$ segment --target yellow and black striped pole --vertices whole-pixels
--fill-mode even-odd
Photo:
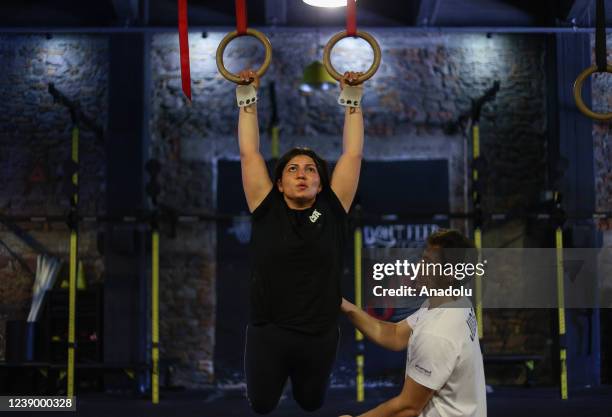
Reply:
[[[559,214],[555,219],[557,223],[555,233],[556,261],[557,294],[558,312],[558,322],[560,357],[560,393],[563,400],[568,399],[567,368],[567,357],[566,334],[564,298],[564,282],[563,231],[562,226],[563,222],[560,204],[560,194],[556,192],[554,197],[556,209]]]
[[[482,262],[482,224],[480,204],[481,197],[479,193],[479,189],[472,189],[472,200],[474,204],[475,218],[474,239],[474,243],[478,253],[478,262]],[[479,181],[479,173],[477,168],[478,164],[476,163],[480,157],[480,131],[478,122],[474,120],[472,127],[473,160],[472,179],[473,185]],[[478,330],[479,339],[483,338],[483,328],[482,289],[482,276],[476,276],[475,283],[475,308]]]
[[[68,326],[68,352],[67,375],[67,397],[74,397],[75,376],[75,336],[76,302],[77,272],[78,248],[78,224],[77,217],[78,195],[78,169],[72,174],[73,192],[71,198],[71,217],[69,221],[70,231],[70,249],[69,272],[69,303]],[[79,155],[79,129],[76,124],[72,130],[72,145],[71,158],[76,167],[78,167]]]
[[[153,404],[159,404],[159,231],[156,222],[154,222],[152,233],[152,400]]]
[[[354,235],[354,268],[355,274],[354,278],[355,290],[355,304],[358,309],[362,309],[362,230],[360,226],[355,228]],[[364,388],[364,336],[357,328],[355,331],[355,338],[357,347],[356,362],[356,394],[358,402],[363,402],[365,397]]]

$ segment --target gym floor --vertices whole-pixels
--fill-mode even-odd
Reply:
[[[99,394],[84,394],[78,397],[77,416],[151,416],[162,416],[179,415],[183,417],[198,416],[235,417],[258,416],[249,407],[242,388],[222,390],[162,392],[161,403],[155,406],[145,399],[136,399],[132,396],[115,396]],[[612,413],[612,385],[570,393],[570,398],[564,401],[560,399],[556,388],[495,388],[495,391],[487,396],[488,415],[492,417],[513,417],[524,415],[543,417],[610,417]],[[316,412],[308,413],[301,410],[289,395],[284,396],[278,408],[269,415],[283,417],[329,417],[347,414],[355,415],[371,408],[397,394],[399,387],[367,389],[365,402],[357,404],[354,399],[354,388],[331,388],[326,403],[322,409]],[[57,413],[46,413],[50,415],[64,415]]]

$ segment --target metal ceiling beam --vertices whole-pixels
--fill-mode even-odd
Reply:
[[[490,26],[472,27],[395,27],[361,26],[360,29],[383,34],[387,33],[406,34],[431,33],[431,34],[464,33],[535,34],[570,33],[594,33],[596,28],[582,27],[571,28],[551,27],[494,27]],[[176,32],[176,26],[150,26],[148,27],[82,27],[78,28],[72,27],[0,27],[0,34],[52,34],[94,33],[98,34],[125,33],[163,33]],[[277,28],[270,26],[256,26],[250,27],[268,32],[294,32],[298,33],[328,30],[334,30],[330,27],[287,27]],[[229,32],[235,30],[235,26],[205,26],[200,25],[189,27],[190,32]],[[612,28],[607,28],[607,33],[612,34]]]

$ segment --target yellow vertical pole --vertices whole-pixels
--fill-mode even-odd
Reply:
[[[473,159],[476,159],[480,157],[480,135],[479,124],[475,123],[472,127],[473,152]],[[478,179],[478,173],[475,169],[473,174],[475,180]]]
[[[279,126],[275,125],[271,127],[271,152],[272,158],[277,159],[279,158],[280,154],[280,130]]]
[[[557,287],[558,315],[559,330],[560,350],[560,384],[561,398],[564,400],[568,398],[567,373],[567,352],[565,342],[566,329],[565,322],[564,293],[564,280],[563,257],[563,234],[562,229],[559,225],[556,229],[556,265]]]
[[[475,308],[478,330],[478,335],[481,340],[483,336],[483,324],[482,293],[482,276],[476,276],[475,283],[475,300],[476,308]],[[475,122],[472,127],[473,159],[475,162],[480,156],[480,135],[479,124]],[[475,225],[474,236],[475,246],[478,252],[478,262],[482,262],[482,231],[480,223]],[[478,169],[473,169],[472,174],[473,182],[478,181],[479,177]],[[478,201],[480,197],[476,190],[472,190],[472,197],[473,201]]]
[[[483,277],[481,275],[477,275],[475,279],[475,284],[476,316],[477,320],[478,336],[481,340],[483,336],[483,323],[482,316],[483,318],[482,297],[482,281]],[[480,228],[476,228],[474,233],[475,246],[478,252],[478,262],[481,263],[482,261],[482,233]]]
[[[357,308],[362,309],[362,231],[360,227],[356,227],[354,234],[354,246],[355,294],[355,303]],[[365,397],[364,388],[364,335],[356,328],[355,338],[357,346],[356,365],[357,374],[356,377],[356,393],[358,402],[363,402]]]
[[[68,329],[68,352],[67,375],[67,397],[74,397],[75,351],[75,325],[76,303],[77,270],[78,248],[78,226],[76,216],[71,219],[69,274],[69,306]],[[73,162],[78,164],[79,156],[79,128],[75,125],[72,130],[72,148],[71,157]],[[76,214],[76,207],[78,203],[78,192],[76,191],[72,195],[72,213]],[[72,182],[76,190],[78,189],[78,168],[72,178]]]
[[[152,400],[153,404],[159,404],[159,231],[156,226],[152,232]]]

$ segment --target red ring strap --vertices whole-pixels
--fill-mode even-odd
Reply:
[[[355,0],[347,0],[347,10],[346,25],[347,35],[352,36],[356,36],[357,29],[356,18],[356,5]]]
[[[236,18],[236,26],[238,34],[242,35],[246,34],[247,28],[247,17],[246,0],[235,0]]]
[[[187,15],[187,0],[178,0],[178,26],[179,36],[180,58],[181,70],[182,90],[186,97],[191,101],[190,59],[189,58],[188,28]]]

